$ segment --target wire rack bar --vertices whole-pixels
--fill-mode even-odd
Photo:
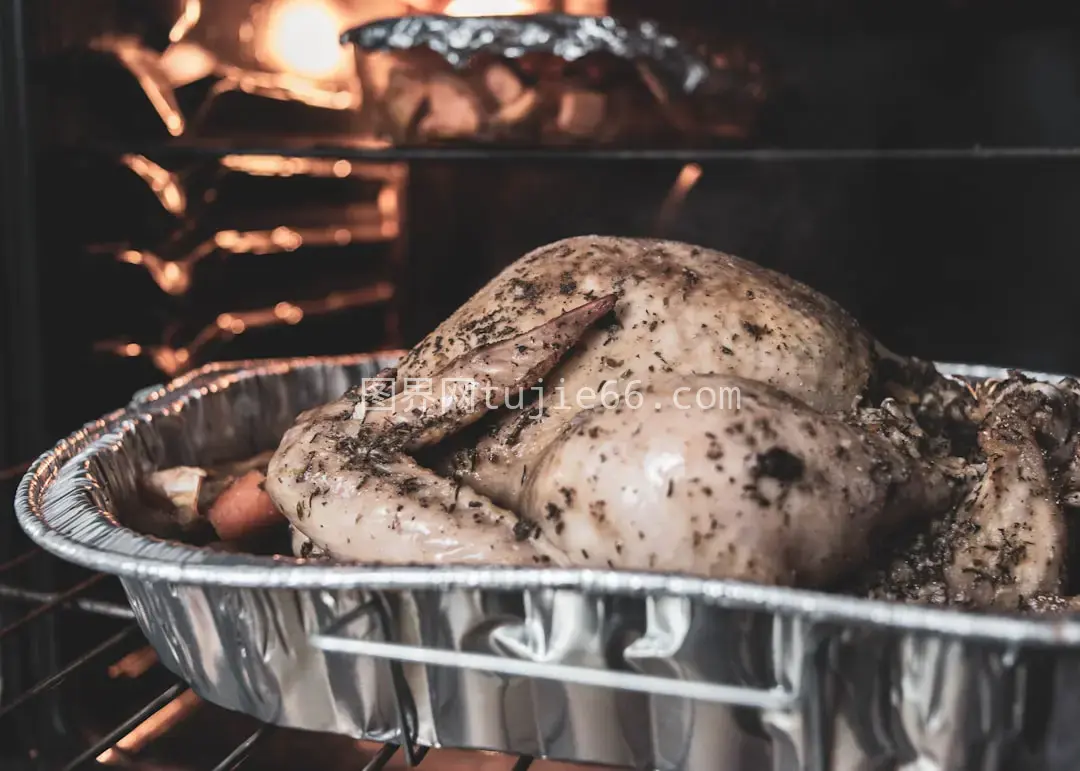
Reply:
[[[70,675],[99,656],[115,647],[133,635],[138,629],[136,625],[131,625],[87,651],[71,662],[25,691],[10,703],[0,708],[0,719],[31,699],[57,685]]]
[[[135,153],[152,157],[175,156],[215,157],[229,155],[288,155],[292,157],[329,157],[381,163],[409,161],[497,161],[547,162],[552,161],[585,162],[665,161],[678,162],[740,161],[779,162],[830,161],[1009,160],[1080,160],[1080,147],[987,147],[983,146],[920,148],[594,148],[582,149],[560,148],[468,147],[360,147],[347,142],[318,144],[299,141],[269,146],[264,139],[256,139],[227,144],[206,140],[160,143],[110,144],[94,148],[112,154]]]
[[[104,574],[95,574],[65,591],[55,595],[51,600],[43,603],[25,615],[0,630],[0,641],[25,626],[32,621],[71,601],[79,594],[101,582],[107,576]]]
[[[28,562],[43,552],[37,548],[33,548],[28,551],[23,553],[18,556],[0,564],[0,574],[16,568]]]
[[[52,606],[56,608],[71,608],[94,614],[126,620],[134,620],[134,614],[129,606],[105,601],[78,598]],[[53,603],[60,594],[55,593],[34,591],[11,586],[4,584],[0,584],[0,598],[31,603]]]
[[[224,759],[219,764],[214,767],[212,771],[233,771],[238,768],[246,761],[253,749],[269,732],[269,727],[265,725],[259,728],[239,745]]]
[[[64,767],[62,771],[75,771],[88,761],[97,757],[103,752],[111,747],[121,738],[179,695],[186,687],[179,683],[172,686],[118,726],[81,753]]]
[[[363,768],[362,771],[381,771],[387,764],[400,747],[396,744],[389,743],[384,745],[380,749]]]

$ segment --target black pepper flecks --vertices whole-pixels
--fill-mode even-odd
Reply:
[[[532,537],[536,537],[539,533],[539,528],[534,524],[523,519],[519,519],[513,526],[513,534],[516,541],[521,542],[525,541]]]
[[[757,455],[757,463],[751,474],[755,476],[764,476],[773,478],[783,482],[793,482],[801,478],[805,470],[805,462],[800,458],[784,448],[774,447],[769,450]]]
[[[765,325],[761,325],[743,320],[741,326],[755,341],[759,341],[764,337],[772,333],[771,329]]]

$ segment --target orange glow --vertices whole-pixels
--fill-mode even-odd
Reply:
[[[171,295],[180,295],[185,293],[189,290],[191,283],[191,265],[204,255],[201,255],[191,263],[181,263],[165,260],[152,253],[128,249],[116,256],[119,261],[131,264],[144,266],[161,289]]]
[[[270,155],[228,155],[222,157],[220,163],[226,169],[254,176],[287,177],[299,175],[318,177],[335,177],[340,178],[353,177],[376,180],[384,182],[397,182],[404,173],[403,166],[396,165],[355,164],[346,159],[316,158]]]
[[[108,672],[110,678],[138,678],[158,662],[158,657],[153,648],[147,646],[125,656],[119,661],[109,667]]]
[[[400,215],[399,206],[399,192],[396,188],[388,186],[382,189],[379,194],[377,200],[377,207],[385,222],[391,222],[396,224],[399,220]]]
[[[694,162],[683,167],[676,181],[675,187],[683,198],[702,176],[702,170],[700,166]]]
[[[194,692],[187,690],[174,699],[137,726],[129,733],[120,739],[113,747],[106,750],[97,757],[97,763],[115,765],[123,763],[125,754],[135,753],[165,733],[173,726],[188,717],[203,703]]]
[[[569,15],[600,16],[608,15],[608,4],[607,0],[564,0],[564,12]]]
[[[339,43],[339,35],[347,25],[338,9],[327,0],[280,0],[270,11],[266,24],[264,46],[268,59],[281,71],[315,79],[327,79],[342,75],[350,65],[349,51]]]
[[[200,19],[201,15],[201,0],[186,0],[183,10],[181,14],[170,31],[169,36],[170,42],[175,43],[181,41]]]
[[[128,155],[121,156],[121,161],[145,182],[156,196],[163,207],[171,214],[180,215],[186,211],[186,197],[175,175],[142,155]]]
[[[295,229],[281,226],[271,231],[220,231],[210,239],[198,245],[181,260],[164,259],[148,251],[127,249],[115,254],[117,261],[144,267],[158,286],[167,293],[174,296],[182,295],[190,290],[197,265],[220,250],[230,254],[268,255],[292,252],[303,246],[344,246],[351,243],[382,242],[396,238],[399,232],[397,193],[393,191],[389,194],[380,194],[377,204],[358,206],[351,214],[354,224],[330,228]]]
[[[158,66],[160,55],[143,45],[137,38],[112,35],[104,35],[93,40],[90,45],[92,49],[109,53],[115,56],[134,76],[168,131],[173,136],[179,136],[184,133],[186,124],[175,97],[172,85]]]
[[[233,334],[241,334],[246,330],[247,326],[244,320],[232,314],[227,313],[219,315],[216,322],[218,327],[223,331]]]
[[[213,323],[202,330],[184,347],[173,347],[169,345],[143,346],[128,342],[103,342],[95,345],[96,350],[124,356],[136,349],[150,357],[156,367],[166,375],[175,376],[187,370],[201,350],[215,341],[241,334],[249,330],[284,324],[295,325],[305,319],[339,311],[384,303],[392,299],[395,293],[394,286],[386,281],[369,286],[330,294],[318,300],[296,303],[283,301],[270,308],[220,314]]]
[[[551,3],[540,0],[451,0],[443,11],[445,15],[454,16],[495,16],[528,14],[553,10]]]
[[[218,66],[218,62],[214,56],[204,48],[194,43],[181,42],[172,44],[162,53],[159,63],[159,67],[174,87],[180,87],[197,81],[214,73]]]
[[[702,167],[695,163],[685,164],[660,208],[656,224],[656,229],[663,230],[671,226],[678,214],[688,194],[700,179],[703,173]]]
[[[284,302],[280,302],[275,306],[274,311],[275,316],[288,324],[293,325],[297,324],[303,319],[304,313],[302,309],[292,303]]]

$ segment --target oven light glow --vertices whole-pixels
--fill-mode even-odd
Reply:
[[[187,85],[214,74],[218,66],[218,62],[212,54],[204,48],[194,43],[182,42],[170,45],[161,55],[159,62],[160,68],[175,89]]]
[[[170,42],[175,43],[181,41],[200,19],[201,15],[201,0],[186,0],[183,10],[181,14],[170,31],[169,36]]]
[[[527,0],[451,0],[444,9],[443,14],[450,16],[494,16],[527,14],[550,10],[550,3]]]
[[[275,316],[286,323],[292,325],[298,324],[303,318],[304,314],[302,309],[292,303],[286,302],[280,302],[275,306],[274,311]]]
[[[225,313],[218,316],[216,323],[219,329],[226,332],[237,335],[242,333],[246,330],[247,325],[243,319],[228,313]]]
[[[380,191],[377,200],[377,207],[382,217],[387,238],[396,237],[400,220],[399,197],[398,191],[395,187],[387,186]]]
[[[131,72],[172,136],[181,136],[185,129],[185,122],[173,91],[173,84],[167,81],[165,74],[158,66],[160,56],[155,52],[142,45],[138,40],[127,36],[105,35],[91,41],[90,48],[112,54]]]
[[[687,196],[703,175],[703,169],[696,163],[685,164],[680,172],[660,208],[655,225],[657,232],[666,231],[673,223],[677,217]]]
[[[600,16],[608,15],[608,5],[607,0],[564,0],[563,12],[569,15]]]
[[[147,355],[161,372],[173,377],[187,370],[194,361],[199,351],[214,342],[244,333],[248,330],[283,324],[295,325],[307,318],[349,309],[384,303],[392,299],[395,292],[393,285],[388,282],[380,283],[352,290],[332,293],[319,300],[295,303],[282,301],[270,308],[220,314],[214,322],[202,330],[184,347],[174,347],[168,344],[140,346],[135,343],[99,342],[94,349],[121,356]]]
[[[267,22],[265,48],[274,65],[287,72],[316,79],[333,77],[340,74],[348,64],[348,51],[339,43],[339,34],[346,25],[338,11],[327,0],[283,0],[271,9]]]
[[[124,736],[112,747],[101,753],[96,759],[98,763],[105,765],[119,765],[126,764],[126,756],[137,753],[144,747],[165,733],[173,726],[190,716],[202,703],[201,699],[190,690],[186,690],[144,721],[133,728],[131,732]]]
[[[110,678],[138,678],[144,674],[160,660],[152,647],[146,646],[125,656],[108,668],[108,674]],[[135,357],[141,354],[141,346],[132,342],[124,348],[123,355]]]
[[[357,166],[345,159],[319,158],[309,158],[269,155],[228,155],[222,157],[220,162],[223,168],[253,176],[288,177],[298,175],[345,178],[351,176],[378,181],[387,184],[397,184],[403,175],[403,167],[393,164],[377,166],[366,164]]]
[[[128,154],[121,156],[120,160],[146,183],[164,208],[170,213],[178,216],[184,214],[186,209],[186,198],[176,176],[144,156]]]

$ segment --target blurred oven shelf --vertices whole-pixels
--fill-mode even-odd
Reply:
[[[316,143],[298,139],[275,139],[235,137],[228,141],[214,139],[159,142],[87,143],[66,151],[81,149],[112,156],[136,154],[159,159],[165,158],[286,155],[298,158],[335,158],[376,163],[419,161],[564,162],[631,162],[644,161],[667,162],[752,161],[766,162],[849,161],[1026,160],[1080,160],[1080,146],[1036,147],[988,146],[908,148],[782,148],[774,147],[738,148],[729,147],[671,148],[462,146],[374,147],[360,143]]]

